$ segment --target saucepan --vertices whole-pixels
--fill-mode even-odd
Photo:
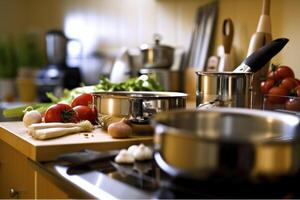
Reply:
[[[212,180],[220,180],[230,182],[240,181],[261,182],[275,181],[287,177],[291,177],[298,176],[300,172],[300,118],[294,115],[276,112],[258,110],[242,108],[222,108],[221,107],[208,110],[184,110],[161,113],[155,116],[153,123],[155,130],[155,159],[159,167],[171,176],[205,181]]]
[[[158,92],[136,91],[131,92],[127,91],[126,92],[120,91],[121,92],[114,91],[116,92],[101,92],[93,93],[93,102],[96,107],[97,111],[97,118],[100,125],[104,122],[106,116],[111,116],[117,118],[122,118],[124,117],[130,120],[131,122],[139,124],[149,124],[151,118],[156,114],[161,112],[166,111],[177,109],[182,109],[186,107],[186,100],[187,94],[183,93],[175,92]]]
[[[153,44],[145,44],[141,45],[140,49],[141,51],[143,66],[143,68],[149,68],[147,69],[158,68],[167,69],[171,67],[173,63],[174,59],[174,48],[170,46],[160,44],[161,36],[155,33],[154,38],[155,43]]]
[[[249,56],[232,72],[196,72],[197,76],[197,89],[196,94],[197,98],[196,103],[199,108],[207,108],[207,106],[235,107],[250,108],[252,107],[252,77],[253,73],[257,71],[262,67],[285,46],[289,40],[285,38],[279,38],[259,49],[255,52]]]

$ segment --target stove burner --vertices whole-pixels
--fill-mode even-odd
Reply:
[[[174,178],[169,176],[160,169],[154,161],[142,162],[136,162],[132,165],[123,165],[115,163],[112,158],[90,163],[86,165],[70,166],[67,171],[68,174],[84,173],[85,171],[95,170],[105,175],[114,180],[116,180],[145,192],[151,193],[154,199],[166,199],[187,198],[191,199],[196,198],[277,198],[300,198],[299,181],[299,177],[287,177],[275,182],[262,182],[254,184],[249,182],[242,181],[228,182],[228,179],[221,180],[216,178],[212,178],[207,181],[200,181],[179,177]]]

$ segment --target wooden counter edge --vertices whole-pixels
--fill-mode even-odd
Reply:
[[[34,147],[28,143],[28,142],[17,135],[12,133],[4,127],[1,124],[0,126],[0,139],[6,143],[11,146],[19,152],[29,158],[33,160],[36,160],[36,152]]]
[[[124,141],[120,140],[118,143],[114,142],[100,143],[87,143],[84,145],[80,145],[83,147],[79,147],[75,145],[66,145],[44,146],[40,146],[36,147],[36,152],[35,159],[33,160],[42,161],[51,161],[56,159],[59,154],[78,151],[84,149],[89,149],[97,151],[105,151],[119,149],[126,148],[131,145],[142,143],[146,145],[152,145],[153,143],[153,137],[148,137],[150,138],[144,138],[138,139],[140,138],[125,139]]]
[[[61,144],[45,146],[34,146],[24,138],[23,138],[17,134],[13,133],[7,129],[0,122],[0,139],[6,143],[11,146],[22,154],[34,161],[48,161],[55,160],[58,155],[60,154],[77,151],[84,149],[89,149],[101,151],[104,151],[116,149],[126,148],[131,145],[135,144],[144,143],[145,145],[149,145],[153,144],[153,136],[141,136],[141,138],[134,137],[126,139],[122,139],[117,141],[112,141],[104,143],[96,143],[98,142],[93,143],[71,144]]]

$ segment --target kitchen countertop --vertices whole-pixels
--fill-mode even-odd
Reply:
[[[114,199],[151,199],[153,193],[140,190],[120,181],[112,179],[111,177],[96,170],[92,170],[82,173],[71,175],[67,173],[68,167],[63,165],[58,162],[48,162],[44,163],[38,162],[32,162],[32,166],[40,173],[44,175],[50,180],[51,180],[58,186],[64,190],[72,190],[77,192],[76,196],[70,198],[77,198],[80,196],[81,198]]]
[[[58,155],[63,153],[70,152],[78,151],[84,149],[89,149],[101,151],[105,151],[115,149],[127,148],[129,146],[133,144],[137,144],[141,143],[148,144],[153,144],[153,136],[149,135],[135,135],[129,138],[125,139],[114,139],[104,131],[99,128],[97,128],[91,132],[87,133],[78,133],[65,136],[53,139],[45,140],[36,140],[26,133],[26,129],[22,122],[0,122],[0,139],[13,147],[21,153],[32,160],[37,161],[46,161],[55,160]]]

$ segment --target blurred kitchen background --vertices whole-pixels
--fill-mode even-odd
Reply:
[[[168,71],[184,71],[184,58],[191,48],[193,33],[195,29],[195,21],[199,8],[216,1],[208,0],[41,0],[0,0],[0,102],[18,102],[43,101],[42,92],[54,90],[52,85],[59,84],[68,88],[81,84],[89,85],[98,83],[99,77],[105,76],[120,80],[128,78],[131,74],[124,72],[124,77],[112,76],[113,68],[117,60],[125,61],[128,65],[128,58],[123,56],[130,55],[130,63],[135,66],[127,66],[134,72],[138,71],[140,59],[134,60],[140,54],[139,47],[143,44],[154,44],[154,34],[158,34],[160,38],[160,44],[171,46],[175,49],[174,60]],[[246,56],[251,35],[255,32],[262,7],[262,0],[219,0],[216,7],[216,23],[211,29],[212,33],[209,41],[208,56],[217,54],[218,47],[222,42],[221,31],[224,18],[231,18],[234,24],[234,37],[233,41],[234,57],[234,63],[239,64]],[[292,67],[298,77],[300,76],[299,57],[300,43],[299,12],[300,0],[271,0],[271,29],[273,38],[286,37],[290,39],[289,44],[271,61],[276,64],[284,64]],[[169,90],[185,91],[190,86],[184,80],[184,73],[178,73],[172,81],[181,85],[173,88],[167,84]],[[48,76],[59,76],[61,71],[66,65],[68,70],[62,70],[68,79],[67,83],[58,78],[59,83],[51,81]],[[55,54],[65,48],[67,53],[61,58]],[[56,88],[55,91],[58,95],[62,91]],[[192,66],[200,70],[202,66]],[[122,68],[119,68],[118,74],[122,73]]]

